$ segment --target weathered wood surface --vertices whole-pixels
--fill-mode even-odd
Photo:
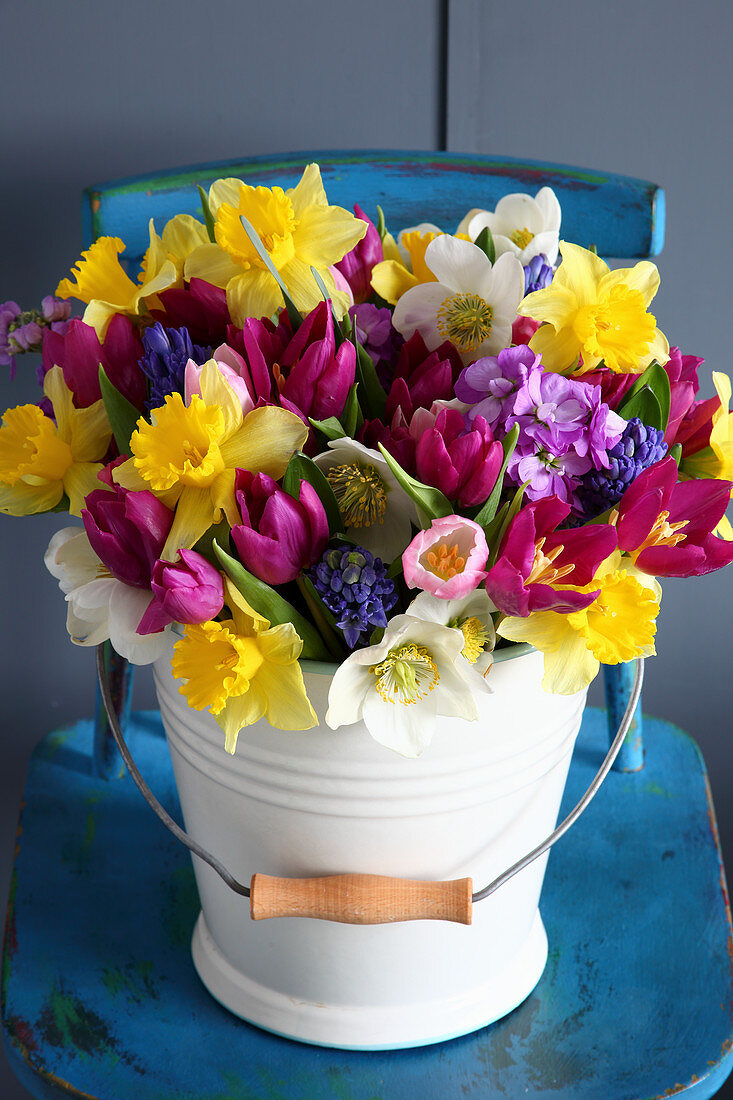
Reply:
[[[545,184],[556,190],[563,210],[563,233],[569,240],[588,246],[594,243],[602,256],[635,258],[658,254],[664,241],[664,192],[651,182],[587,169],[497,157],[436,152],[364,151],[354,152],[312,151],[203,165],[95,185],[84,191],[83,214],[85,247],[100,235],[120,236],[127,245],[126,257],[135,265],[149,244],[148,221],[154,217],[158,233],[175,213],[202,214],[196,184],[206,188],[217,178],[232,176],[254,185],[293,187],[309,161],[319,162],[329,202],[351,208],[356,201],[375,219],[377,203],[382,207],[389,227],[396,230],[417,222],[432,221],[450,233],[469,208],[492,208],[502,195],[523,190],[533,194]]]
[[[128,778],[109,784],[92,775],[92,722],[50,734],[32,758],[18,843],[3,968],[3,1025],[9,1058],[26,1087],[38,1098],[84,1096],[105,1100],[285,1100],[394,1100],[414,1098],[531,1096],[537,1100],[642,1100],[680,1094],[698,1099],[712,1096],[730,1071],[733,1058],[733,945],[725,885],[704,767],[694,742],[674,727],[645,716],[647,762],[643,772],[613,773],[587,813],[552,852],[541,907],[551,946],[545,975],[527,1001],[503,1020],[472,1035],[433,1047],[384,1053],[345,1052],[301,1045],[243,1024],[212,1001],[193,970],[188,944],[198,908],[189,856],[155,819]],[[157,715],[135,716],[130,735],[141,768],[172,812],[177,812],[171,770]],[[606,714],[591,709],[584,720],[566,792],[565,809],[576,801],[606,751]]]

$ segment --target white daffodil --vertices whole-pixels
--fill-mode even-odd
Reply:
[[[511,344],[512,325],[516,318],[518,306],[524,295],[525,284],[523,268],[517,257],[509,253],[500,256],[493,265],[482,250],[474,244],[445,234],[432,241],[425,251],[425,263],[438,281],[418,285],[404,293],[395,306],[392,325],[407,339],[418,330],[430,351],[435,350],[444,340],[451,340],[466,364],[483,356],[494,355]]]
[[[388,563],[402,554],[412,537],[411,524],[419,525],[416,509],[411,499],[399,485],[381,454],[350,438],[329,441],[329,450],[315,457],[315,461],[325,474],[337,499],[346,527],[346,533],[373,554]]]
[[[332,730],[362,720],[376,741],[406,757],[418,757],[431,742],[438,716],[458,717],[470,722],[479,718],[476,696],[491,693],[485,680],[463,656],[464,636],[460,630],[406,614],[391,619],[381,643],[352,653],[339,667],[331,684],[326,722]]]
[[[473,242],[486,226],[491,230],[497,257],[508,252],[513,253],[526,266],[535,255],[544,254],[549,264],[554,267],[558,255],[561,207],[551,187],[542,187],[534,198],[524,193],[509,194],[498,201],[495,211],[471,210],[462,221],[458,231],[466,232]]]
[[[113,577],[92,549],[84,528],[72,527],[63,528],[52,537],[44,558],[47,568],[58,581],[67,603],[67,629],[72,642],[82,646],[95,646],[109,639],[117,653],[136,665],[152,663],[167,650],[170,627],[157,633],[146,635],[137,634],[137,627],[153,596],[149,589],[134,588]]]
[[[420,593],[407,608],[407,614],[415,618],[460,630],[464,641],[462,654],[482,677],[486,675],[493,662],[493,653],[496,637],[492,615],[497,609],[484,588],[477,588],[464,597],[457,599],[445,600],[426,592]]]

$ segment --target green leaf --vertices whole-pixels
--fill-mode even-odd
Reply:
[[[334,615],[324,602],[310,579],[304,573],[297,578],[297,583],[303,597],[314,619],[318,624],[331,656],[340,662],[344,657],[346,652],[342,633],[336,623]]]
[[[294,303],[278,271],[255,229],[244,215],[240,215],[240,221],[247,235],[270,273],[275,279],[282,293],[293,333],[297,330],[302,322],[302,317]]]
[[[292,457],[285,472],[282,483],[284,490],[296,500],[299,496],[301,481],[307,481],[317,493],[325,510],[331,535],[340,534],[343,530],[344,525],[336,498],[332,488],[326,476],[312,459],[300,452],[296,452]]]
[[[267,584],[246,570],[244,566],[220,548],[218,543],[214,539],[213,549],[221,565],[238,590],[250,605],[274,625],[291,622],[303,642],[302,659],[329,660],[329,654],[317,629],[286,600]]]
[[[480,232],[474,243],[484,252],[491,263],[495,263],[496,257],[496,252],[493,237],[490,229],[487,225]]]
[[[332,315],[335,341],[335,345],[337,349],[344,341],[344,334],[336,316],[330,294],[320,274],[316,268],[311,265],[310,269],[314,279],[324,300],[328,303]]]
[[[473,520],[485,529],[495,517],[503,487],[504,476],[510,459],[516,447],[519,434],[519,425],[515,425],[502,441],[502,445],[504,453],[504,459],[495,484],[489,497]]]
[[[197,185],[205,224],[210,242],[215,243],[215,220],[211,212],[208,196],[204,189],[199,185]]]
[[[142,415],[139,410],[124,397],[109,380],[101,364],[99,368],[99,379],[102,398],[107,415],[111,425],[116,444],[121,455],[130,455],[130,439]]]
[[[426,485],[407,474],[380,442],[378,447],[398,483],[410,497],[424,515],[429,521],[454,514],[454,508],[440,490]]]
[[[385,218],[381,206],[377,205],[378,220],[376,227],[380,237],[380,240],[383,241],[387,233]]]
[[[678,467],[679,467],[682,455],[682,446],[679,444],[674,444],[671,448],[669,453],[674,459]]]
[[[530,482],[526,481],[516,491],[512,500],[508,503],[508,507],[496,534],[493,548],[489,558],[490,566],[493,566],[496,562],[501,544],[505,534],[510,524],[520,510],[526,488]]]
[[[357,394],[358,384],[355,383],[350,389],[341,415],[345,433],[350,438],[355,438],[356,433],[363,424],[363,417],[359,406]]]
[[[310,424],[324,435],[328,440],[335,440],[346,437],[347,433],[342,426],[340,421],[335,417],[330,417],[323,421],[309,418]]]
[[[352,340],[356,349],[356,379],[360,386],[361,402],[365,416],[371,419],[378,419],[384,421],[386,413],[386,395],[379,381],[373,361],[369,355],[354,336]]]
[[[617,412],[627,420],[637,416],[649,426],[665,430],[668,423],[671,404],[671,389],[669,377],[663,367],[655,361],[644,372],[628,392],[618,407]],[[651,415],[654,419],[645,419]]]

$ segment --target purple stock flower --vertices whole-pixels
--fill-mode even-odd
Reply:
[[[321,560],[308,574],[324,603],[334,616],[338,627],[343,633],[348,646],[353,649],[359,642],[367,640],[366,633],[376,627],[387,628],[387,613],[398,600],[394,582],[387,575],[387,570],[380,558],[375,558],[368,550],[358,547],[326,550]]]
[[[502,350],[497,357],[484,357],[471,364],[463,370],[455,385],[455,396],[473,406],[467,414],[469,422],[477,415],[482,416],[495,432],[498,426],[504,430],[507,417],[512,413],[516,395],[531,374],[540,371],[540,358],[526,344]]]
[[[94,490],[87,495],[81,517],[92,548],[113,577],[132,587],[146,589],[150,588],[154,564],[159,557],[173,522],[174,513],[148,490],[129,491],[113,483],[109,489]]]
[[[284,491],[271,477],[261,473],[254,475],[248,471],[238,470],[236,475],[235,494],[243,522],[233,527],[231,533],[241,560],[247,569],[260,579],[271,585],[283,584],[294,579],[323,553],[329,537],[328,523],[324,508],[314,488],[306,481],[301,482],[297,500]]]
[[[41,306],[41,312],[44,320],[47,324],[52,326],[66,321],[69,319],[71,311],[71,302],[63,299],[57,298],[52,295],[47,295],[42,299]]]
[[[389,386],[393,375],[396,361],[405,342],[403,336],[392,326],[392,311],[388,308],[380,308],[368,302],[349,307],[349,316],[354,326],[355,337],[374,362],[380,381]]]
[[[224,601],[223,581],[220,573],[199,553],[191,549],[181,548],[178,552],[179,561],[174,563],[159,559],[154,563],[151,585],[154,597],[141,619],[137,629],[138,634],[155,633],[163,629],[170,623],[197,624],[211,620],[221,611]]]
[[[415,454],[417,475],[420,480],[441,490],[449,500],[458,502],[460,507],[470,507],[484,503],[492,491],[503,460],[503,448],[495,439],[488,423],[480,416],[475,417],[470,430],[466,430],[463,415],[454,409],[444,409],[437,416],[434,427],[423,432],[418,441]]]
[[[183,327],[179,329],[166,329],[158,322],[145,330],[143,334],[144,355],[139,361],[139,365],[150,384],[150,396],[146,403],[147,410],[158,408],[163,405],[167,396],[175,392],[184,395],[185,370],[188,360],[192,359],[197,363],[204,363],[208,357],[208,350],[193,343],[187,329]]]
[[[535,450],[531,446],[529,450],[520,449],[518,444],[509,462],[507,469],[507,475],[514,484],[519,485],[529,482],[526,489],[526,497],[533,501],[553,494],[566,503],[573,503],[574,493],[580,478],[592,465],[589,457],[582,458],[572,449],[562,455],[554,455],[543,449]]]
[[[345,278],[351,290],[355,304],[363,303],[371,294],[371,278],[373,266],[383,260],[383,251],[382,242],[376,227],[359,206],[354,205],[354,215],[367,224],[367,231],[365,235],[350,252],[346,253],[334,266]]]
[[[578,398],[580,386],[560,375],[533,369],[529,374],[515,396],[512,413],[506,418],[505,425],[508,431],[517,423],[520,429],[520,445],[524,446],[526,440],[532,440],[538,449],[544,449],[553,454],[563,454],[582,436],[584,408]]]
[[[545,288],[551,283],[554,275],[553,267],[548,263],[546,254],[541,253],[532,257],[528,265],[524,266],[525,288],[525,295],[526,295]]]
[[[0,305],[0,366],[9,366],[11,379],[15,377],[16,368],[13,351],[11,349],[9,341],[11,327],[21,314],[20,306],[15,301],[6,301]]]

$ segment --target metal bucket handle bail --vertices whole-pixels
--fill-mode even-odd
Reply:
[[[632,690],[620,725],[604,760],[585,793],[567,817],[537,846],[481,890],[472,893],[472,879],[466,878],[444,882],[434,882],[365,874],[348,874],[296,879],[254,874],[248,887],[238,882],[219,860],[188,836],[161,805],[142,777],[127,746],[115,709],[102,645],[97,646],[97,673],[103,702],[112,734],[129,773],[145,800],[174,837],[210,866],[235,893],[250,898],[250,913],[254,920],[288,916],[298,916],[356,924],[370,924],[412,920],[435,919],[470,925],[472,918],[472,904],[485,899],[554,845],[580,817],[599,789],[619,752],[627,734],[641,693],[644,660],[637,659]]]

